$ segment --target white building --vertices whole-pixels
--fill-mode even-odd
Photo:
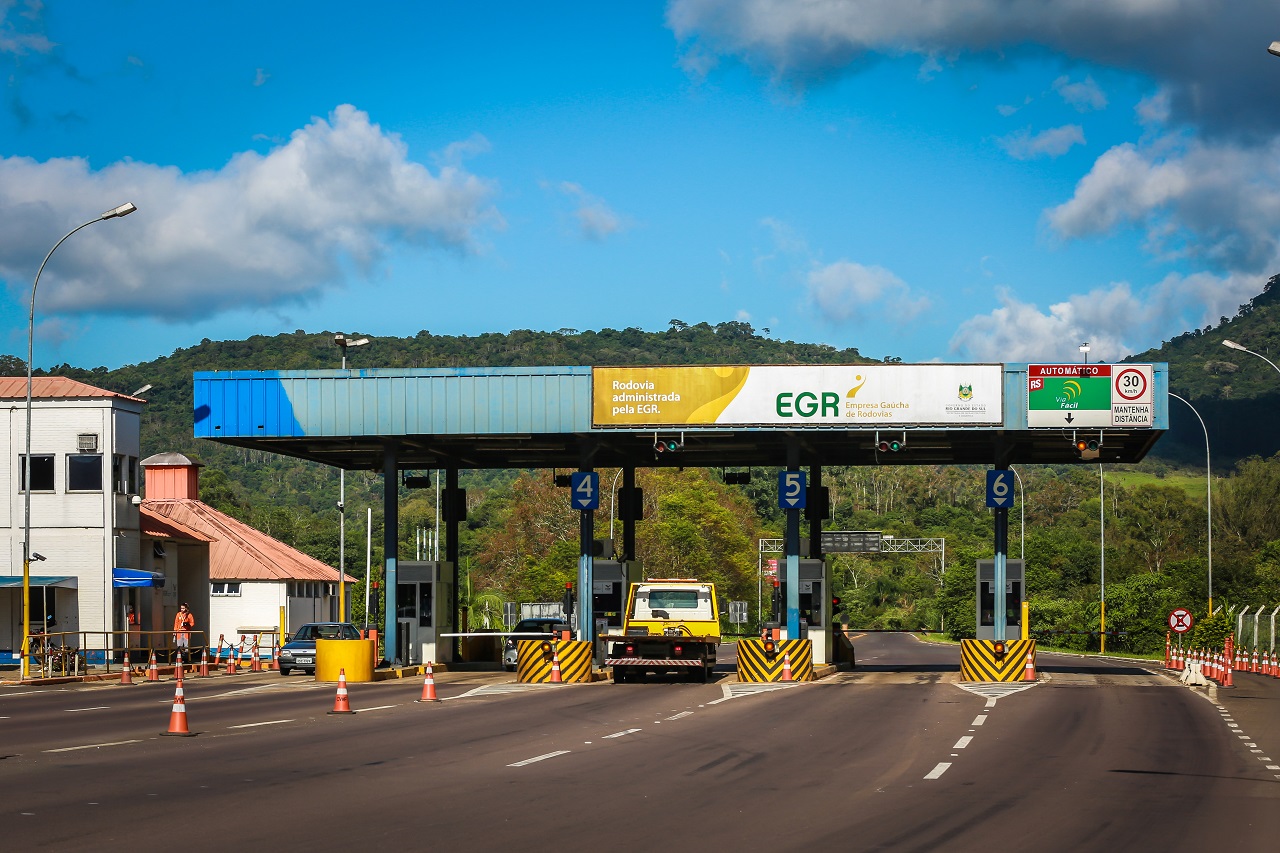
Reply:
[[[154,455],[141,462],[145,475],[145,499],[141,504],[143,553],[150,556],[152,570],[166,574],[165,593],[165,612],[170,620],[179,603],[187,602],[195,616],[197,630],[205,632],[213,646],[222,636],[229,642],[238,642],[242,633],[256,633],[255,629],[280,630],[283,610],[285,631],[291,632],[306,622],[338,619],[337,570],[199,501],[198,471],[202,465],[177,452]],[[144,592],[135,603],[145,615],[148,605]]]
[[[139,493],[140,418],[145,401],[60,377],[37,377],[32,380],[31,491],[31,550],[45,559],[31,562],[31,627],[46,626],[50,632],[77,631],[98,632],[96,639],[74,644],[103,649],[103,632],[123,629],[124,612],[114,588],[115,569],[141,570],[139,512],[132,499]],[[24,458],[26,435],[26,378],[0,378],[0,404],[6,409],[0,423],[0,490],[6,498],[0,502],[0,661],[14,660],[21,644],[24,507]]]

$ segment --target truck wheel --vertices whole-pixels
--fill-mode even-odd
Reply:
[[[707,683],[711,672],[705,667],[698,667],[696,671],[695,678],[698,683]]]
[[[614,666],[612,670],[612,679],[615,684],[624,683],[626,680],[626,673],[623,667],[618,666]]]

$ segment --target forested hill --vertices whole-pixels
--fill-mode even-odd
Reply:
[[[1188,400],[1205,420],[1215,469],[1227,470],[1240,459],[1255,455],[1266,458],[1280,451],[1280,433],[1272,427],[1280,416],[1280,374],[1261,358],[1222,346],[1223,339],[1232,340],[1280,364],[1280,274],[1269,279],[1262,293],[1240,307],[1235,317],[1222,317],[1217,325],[1184,333],[1152,349],[1124,360],[1135,362],[1168,362],[1170,367],[1170,391]],[[1157,444],[1153,455],[1203,465],[1205,453],[1204,432],[1190,409],[1176,400],[1170,400],[1171,431]]]

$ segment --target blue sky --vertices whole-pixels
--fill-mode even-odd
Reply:
[[[1265,50],[1280,33],[1280,6],[1257,0],[1106,0],[1014,5],[998,0],[678,0],[668,3],[376,3],[360,10],[339,3],[0,2],[0,222],[0,351],[24,356],[30,286],[43,255],[69,229],[127,200],[140,211],[83,229],[59,249],[40,280],[35,365],[116,366],[150,360],[198,342],[306,329],[397,335],[643,327],[742,320],[774,337],[858,348],[863,355],[925,362],[1077,360],[1080,341],[1091,341],[1094,359],[1113,360],[1232,314],[1280,270],[1280,61]]]

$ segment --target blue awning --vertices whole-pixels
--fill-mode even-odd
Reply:
[[[113,568],[113,587],[119,588],[154,587],[165,587],[165,574],[124,568]]]
[[[29,579],[29,587],[48,587],[77,588],[77,578],[62,576],[37,576],[31,575]],[[0,588],[14,588],[21,589],[24,580],[20,574],[13,576],[0,576]]]

